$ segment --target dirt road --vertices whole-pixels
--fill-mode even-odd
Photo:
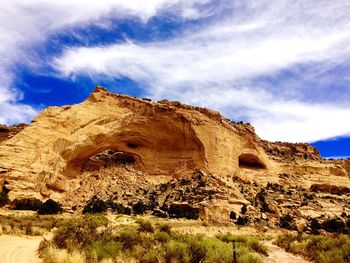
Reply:
[[[36,251],[43,237],[20,237],[16,236],[0,235],[0,262],[5,263],[37,263],[41,262],[36,253]]]
[[[269,256],[266,258],[264,258],[264,262],[267,263],[282,263],[280,262],[287,263],[311,263],[308,261],[299,256],[296,256],[292,254],[287,252],[281,248],[275,245],[270,241],[267,241],[263,243],[268,247],[269,251]]]

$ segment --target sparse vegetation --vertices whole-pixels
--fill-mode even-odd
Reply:
[[[0,227],[2,230],[3,234],[16,235],[28,235],[37,236],[41,235],[46,232],[51,230],[53,227],[57,226],[61,218],[57,217],[40,215],[26,216],[14,216],[11,215],[7,216],[0,216]]]
[[[236,222],[236,224],[241,225],[246,225],[249,221],[247,217],[243,216],[239,216]]]
[[[43,203],[39,199],[35,198],[25,198],[23,199],[15,199],[12,204],[13,205],[15,210],[26,210],[37,211],[42,207]]]
[[[282,228],[284,228],[292,230],[296,228],[295,224],[295,220],[294,219],[291,215],[287,214],[288,215],[285,215],[281,217],[280,216],[279,222],[279,226]]]
[[[101,213],[106,211],[108,207],[106,202],[102,200],[95,196],[88,201],[83,210],[83,214],[90,213],[90,214],[97,213]]]
[[[43,203],[43,205],[39,208],[38,213],[38,214],[45,215],[49,215],[61,213],[63,210],[60,204],[57,202],[51,199],[48,199],[47,201]]]
[[[52,241],[48,241],[42,242],[39,252],[42,259],[46,262],[51,262],[52,256],[57,253],[64,255],[63,258],[75,257],[80,260],[76,262],[99,262],[105,260],[112,262],[169,262],[189,263],[193,262],[224,262],[231,263],[233,260],[232,245],[231,243],[233,239],[238,240],[237,249],[238,262],[261,262],[260,258],[257,254],[267,255],[267,250],[257,239],[253,237],[238,235],[236,236],[228,234],[215,237],[209,237],[203,234],[189,235],[191,234],[181,234],[171,230],[169,225],[164,224],[154,227],[150,221],[144,220],[137,220],[138,226],[131,225],[111,227],[105,217],[101,215],[88,215],[81,219],[76,219],[61,223],[56,231]],[[68,260],[63,262],[73,262]]]
[[[350,262],[350,236],[342,234],[332,237],[309,235],[304,235],[298,238],[298,236],[289,234],[287,235],[279,236],[276,242],[277,245],[283,248],[287,251],[297,254],[300,254],[311,259],[311,260],[322,263],[343,263]]]
[[[199,217],[199,209],[197,208],[191,207],[190,205],[184,204],[171,204],[168,212],[170,217],[173,218],[179,218],[194,219],[198,219]]]

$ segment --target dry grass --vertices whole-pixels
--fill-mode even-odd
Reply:
[[[128,225],[116,225],[112,226],[107,224],[104,217],[100,215],[98,216],[90,216],[60,225],[51,242],[47,242],[41,246],[40,253],[45,262],[51,262],[52,254],[62,253],[71,257],[78,249],[80,257],[89,262],[99,262],[108,260],[112,262],[142,262],[146,263],[159,262],[175,262],[182,263],[201,262],[206,263],[213,262],[232,263],[233,257],[231,240],[222,240],[216,237],[212,237],[202,234],[185,234],[172,230],[171,224],[165,224],[158,221],[156,226],[151,222],[147,220],[137,220],[137,224],[132,223]],[[246,236],[240,238],[248,242],[241,242],[238,246],[238,257],[242,263],[249,262],[261,262],[261,257],[266,254],[262,244],[256,239],[250,239]]]
[[[334,236],[333,237],[329,236],[304,235],[299,238],[295,235],[286,234],[278,237],[276,244],[286,250],[295,254],[300,254],[313,260],[317,262],[324,263],[345,263],[350,262],[350,236],[342,234]]]
[[[87,262],[84,255],[77,251],[73,251],[70,253],[65,249],[60,249],[56,248],[53,246],[48,246],[45,250],[43,254],[42,259],[44,263],[85,263]]]

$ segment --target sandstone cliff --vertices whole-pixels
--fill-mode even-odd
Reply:
[[[269,183],[282,184],[288,188],[299,189],[307,191],[315,184],[323,185],[321,191],[326,186],[350,188],[349,169],[350,161],[331,161],[322,159],[316,149],[308,144],[274,143],[261,140],[255,133],[253,127],[248,124],[236,123],[226,119],[217,112],[204,108],[194,107],[166,100],[156,102],[107,92],[103,87],[96,87],[95,91],[83,102],[77,105],[58,107],[49,107],[36,117],[31,124],[12,137],[0,142],[0,185],[8,191],[10,200],[31,197],[42,199],[52,198],[70,207],[82,204],[95,195],[105,198],[127,197],[136,196],[141,187],[149,189],[160,184],[183,178],[190,178],[196,170],[215,179],[207,181],[213,186],[209,192],[213,190],[216,198],[208,200],[203,206],[221,210],[239,210],[242,204],[252,204],[249,195],[257,194],[258,189],[244,187],[248,184],[265,186]]]

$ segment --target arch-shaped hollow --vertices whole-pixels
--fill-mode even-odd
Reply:
[[[120,165],[134,165],[136,162],[137,157],[136,157],[132,154],[115,150],[113,149],[109,149],[104,151],[103,151],[92,156],[82,165],[81,170],[82,172],[87,171],[96,171],[100,169],[102,167],[106,167]]]
[[[253,169],[266,169],[266,167],[265,165],[256,155],[248,153],[244,153],[239,156],[239,166],[240,168]]]
[[[106,150],[112,150],[130,155],[134,160],[134,164],[139,169],[151,175],[168,175],[177,177],[183,175],[191,174],[193,170],[205,167],[204,147],[189,124],[182,120],[156,119],[144,119],[132,122],[111,132],[104,134],[92,134],[87,143],[83,144],[77,144],[74,149],[70,149],[69,152],[62,153],[61,156],[66,159],[67,164],[63,174],[69,177],[76,177],[81,172],[84,165],[91,157]]]

